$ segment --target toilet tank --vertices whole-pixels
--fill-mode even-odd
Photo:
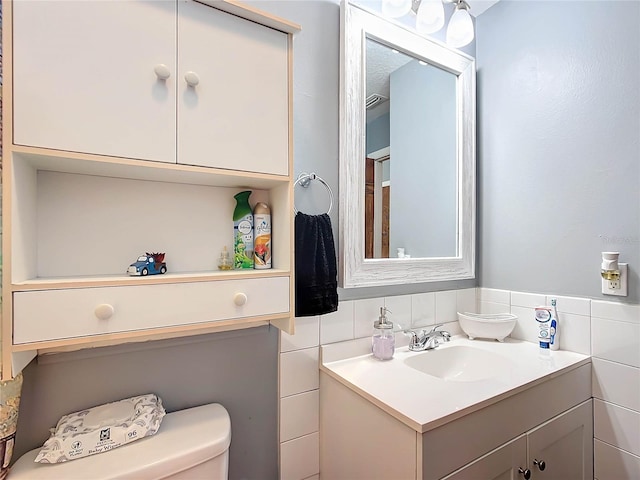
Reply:
[[[33,463],[39,449],[32,450],[20,457],[9,472],[8,480],[38,480],[42,479],[87,480],[161,479],[182,480],[203,478],[221,480],[227,479],[228,467],[229,447],[231,439],[231,427],[230,418],[225,408],[219,404],[210,404],[166,414],[158,432],[153,436],[136,441],[107,452],[57,464],[47,464]]]

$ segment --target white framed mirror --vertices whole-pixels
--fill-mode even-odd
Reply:
[[[349,288],[470,279],[475,277],[475,63],[472,57],[433,41],[344,0],[342,7],[340,131],[340,285]]]

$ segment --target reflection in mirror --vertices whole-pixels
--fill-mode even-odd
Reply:
[[[365,258],[399,258],[456,257],[458,250],[458,236],[456,122],[456,75],[367,37],[366,42],[366,103],[365,216]]]

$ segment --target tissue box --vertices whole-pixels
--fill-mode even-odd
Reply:
[[[139,439],[156,433],[165,414],[161,401],[156,395],[149,394],[130,398],[65,415],[58,422],[50,437],[44,444],[34,462],[45,463],[58,463],[105,452]]]

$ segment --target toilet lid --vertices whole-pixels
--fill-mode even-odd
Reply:
[[[107,452],[53,465],[33,463],[39,449],[32,450],[21,457],[10,470],[9,480],[50,480],[54,479],[75,480],[113,480],[125,478],[148,478],[161,479],[185,470],[216,457],[227,451],[231,440],[231,427],[229,415],[221,404],[210,404],[170,413],[165,416],[158,432],[153,436],[138,440]]]

